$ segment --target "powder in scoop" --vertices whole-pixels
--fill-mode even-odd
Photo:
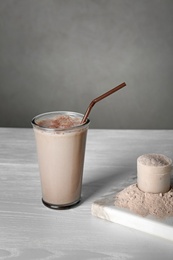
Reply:
[[[138,162],[144,165],[151,166],[165,166],[169,164],[170,164],[170,162],[169,158],[163,155],[159,154],[145,154],[143,155],[138,158]]]
[[[119,207],[126,208],[135,213],[144,217],[148,215],[152,215],[158,218],[161,218],[173,216],[173,188],[170,189],[167,193],[161,194],[145,193],[138,189],[137,184],[133,184],[121,191],[115,196],[115,200],[114,204]]]

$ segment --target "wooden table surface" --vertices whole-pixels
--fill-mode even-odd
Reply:
[[[173,159],[173,130],[89,130],[87,141],[83,182],[82,197],[82,201],[79,206],[68,210],[60,211],[52,210],[45,207],[41,201],[41,192],[34,135],[32,129],[0,128],[0,259],[35,260],[39,259],[50,260],[60,259],[65,260],[70,259],[79,260],[93,259],[108,260],[112,259],[119,260],[123,260],[134,259],[138,260],[161,259],[173,259],[173,243],[168,240],[152,236],[148,234],[100,219],[91,215],[91,205],[93,201],[110,192],[115,188],[125,187],[127,183],[136,181],[136,158],[142,154],[151,152],[162,153]]]

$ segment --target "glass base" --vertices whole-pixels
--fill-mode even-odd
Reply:
[[[49,204],[51,203],[45,202],[42,198],[42,203],[47,207],[51,209],[58,210],[64,210],[69,209],[73,207],[73,208],[79,205],[81,201],[81,199],[78,200],[72,203],[63,205]]]

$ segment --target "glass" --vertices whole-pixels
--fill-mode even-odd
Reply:
[[[56,111],[54,112],[44,113],[33,118],[32,125],[34,130],[37,149],[39,169],[41,182],[42,194],[42,201],[44,204],[46,206],[53,209],[63,209],[68,208],[75,205],[80,202],[81,196],[82,181],[83,175],[83,170],[85,151],[87,132],[90,122],[88,118],[85,123],[72,127],[64,129],[52,128],[45,127],[39,126],[39,122],[43,120],[49,120],[54,118],[59,115],[67,115],[73,118],[79,118],[81,122],[83,115],[79,113],[64,111]]]

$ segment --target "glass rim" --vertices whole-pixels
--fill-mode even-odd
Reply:
[[[57,129],[59,128],[52,128],[41,126],[40,125],[36,123],[36,120],[42,117],[49,115],[54,115],[52,114],[59,115],[67,115],[75,117],[80,117],[82,121],[82,119],[84,115],[80,113],[71,111],[50,111],[52,112],[47,112],[36,115],[31,121],[32,126],[36,128],[44,131],[55,132],[65,132],[72,131],[77,129],[81,129],[88,126],[90,124],[90,120],[88,117],[87,120],[85,122],[79,125],[74,126],[67,128]]]

